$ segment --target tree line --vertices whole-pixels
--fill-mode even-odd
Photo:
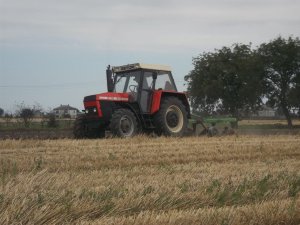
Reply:
[[[197,57],[193,58],[193,69],[189,74],[185,76],[188,86],[188,91],[193,110],[205,114],[211,114],[215,112],[222,114],[229,114],[238,118],[240,117],[241,113],[252,113],[257,111],[264,103],[272,107],[280,109],[283,113],[288,123],[288,127],[292,127],[292,123],[291,112],[300,112],[300,41],[298,37],[294,38],[290,37],[286,39],[281,36],[267,43],[263,43],[254,49],[251,44],[235,44],[230,47],[223,47],[212,52],[204,52]]]
[[[38,115],[38,116],[41,120],[42,126],[44,123],[49,127],[57,127],[58,123],[54,114],[55,113],[49,112],[47,113],[43,110],[41,105],[37,103],[35,105],[31,106],[27,105],[23,102],[21,103],[16,105],[16,110],[14,114],[5,112],[1,107],[0,110],[0,116],[4,119],[7,124],[11,123],[11,122],[13,118],[18,119],[20,119],[24,126],[26,128],[30,127],[31,122],[36,115]]]

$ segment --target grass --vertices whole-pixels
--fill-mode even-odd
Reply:
[[[246,134],[251,135],[249,134],[264,135],[276,135],[282,134],[280,135],[289,134],[295,134],[299,135],[300,133],[300,120],[295,120],[297,119],[293,120],[293,127],[291,130],[288,126],[286,120],[245,120],[239,121],[238,132],[241,134]]]
[[[0,118],[0,130],[16,130],[20,129],[27,130],[49,130],[66,129],[70,129],[73,127],[74,119],[58,119],[56,120],[57,124],[57,127],[48,127],[47,124],[47,120],[44,120],[39,118],[35,118],[29,122],[29,126],[27,127],[25,127],[24,122],[19,118],[15,118],[11,119],[8,123],[4,118]]]
[[[175,138],[151,138],[142,136],[130,139],[74,140],[0,140],[0,224],[208,224],[296,224],[300,223],[300,135],[267,136],[261,137],[252,135],[209,138],[205,137]]]
[[[239,129],[288,129],[287,121],[283,119],[284,120],[243,120],[239,121]],[[293,119],[292,124],[293,122],[293,127],[299,129],[300,127],[300,120],[298,119]]]
[[[264,119],[265,120],[248,120],[247,119],[239,121],[239,125],[275,125],[287,125],[287,123],[286,119],[276,120],[272,119],[268,120]],[[293,119],[292,122],[295,125],[300,125],[300,119]]]

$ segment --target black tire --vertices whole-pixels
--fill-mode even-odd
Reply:
[[[94,128],[89,130],[88,131],[86,135],[86,137],[92,139],[101,138],[105,138],[105,129],[97,128],[98,129]]]
[[[162,100],[161,105],[159,110],[154,117],[154,121],[156,128],[156,132],[158,136],[162,135],[169,136],[180,137],[184,135],[187,129],[187,125],[188,121],[186,108],[183,104],[178,98],[174,97],[167,97],[163,99]]]
[[[110,124],[110,128],[113,135],[114,136],[125,138],[126,137],[132,137],[138,134],[138,123],[136,117],[132,111],[128,109],[118,109],[113,113]]]
[[[77,117],[74,123],[73,130],[73,132],[74,138],[79,139],[86,138],[86,131],[87,129],[85,121],[83,115],[82,117],[81,115]]]
[[[77,117],[74,123],[73,130],[73,132],[74,138],[78,139],[91,138],[105,138],[105,129],[97,128],[96,130],[95,128],[93,129],[89,128],[86,122],[84,115],[81,115]]]

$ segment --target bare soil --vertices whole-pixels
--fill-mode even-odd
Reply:
[[[9,139],[54,139],[71,138],[73,137],[72,130],[73,129],[50,129],[52,130],[46,129],[39,129],[41,130],[33,129],[15,129],[13,130],[0,130],[0,140]]]
[[[73,136],[72,129],[14,129],[12,130],[0,130],[0,140],[11,139],[41,139],[39,140],[48,139],[56,139],[73,138]],[[259,129],[253,128],[255,129],[239,129],[235,131],[235,135],[299,135],[300,133],[300,129]],[[190,136],[194,136],[191,134],[187,135]],[[219,130],[221,134],[221,132],[223,130]]]

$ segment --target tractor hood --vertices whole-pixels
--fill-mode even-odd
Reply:
[[[86,96],[84,99],[84,103],[85,111],[86,115],[95,117],[97,114],[98,118],[103,117],[105,121],[108,121],[112,113],[112,108],[110,104],[113,102],[128,102],[129,100],[129,94],[127,93],[123,93],[105,92],[107,93],[103,93],[94,95]]]
[[[106,92],[104,93],[99,94],[88,96],[87,95],[84,99],[84,102],[93,101],[115,101],[128,102],[130,97],[128,93],[118,93],[110,92]]]
[[[127,93],[119,93],[109,92],[105,92],[107,93],[103,93],[96,95],[96,100],[113,101],[119,101],[128,102],[129,100],[129,94]]]

